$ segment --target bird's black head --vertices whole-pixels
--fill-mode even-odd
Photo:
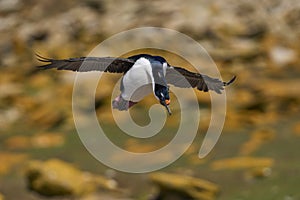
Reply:
[[[155,92],[154,90],[155,95],[158,99],[161,105],[163,105],[167,110],[170,116],[171,114],[171,112],[169,106],[170,103],[169,88],[166,86],[158,84],[155,84]]]
[[[153,60],[158,61],[162,64],[167,63],[166,59],[160,56],[152,56]]]
[[[160,56],[155,56],[148,54],[139,54],[132,56],[128,57],[128,59],[130,59],[134,61],[136,61],[140,58],[142,58],[142,57],[147,59],[151,62],[153,62],[157,61],[161,63],[162,64],[166,63],[168,64],[165,58],[164,58]]]

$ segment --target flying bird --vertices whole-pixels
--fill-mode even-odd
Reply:
[[[206,75],[189,71],[183,68],[170,65],[164,57],[145,54],[139,54],[126,58],[104,57],[85,57],[62,59],[53,59],[43,57],[37,54],[37,59],[42,62],[47,63],[37,67],[41,69],[48,69],[55,68],[58,70],[68,70],[80,72],[99,71],[113,73],[123,73],[120,88],[120,95],[115,98],[112,102],[113,109],[126,110],[142,100],[148,94],[153,93],[157,100],[166,108],[167,112],[171,115],[171,111],[169,107],[170,103],[169,87],[168,84],[182,88],[188,88],[192,87],[204,92],[213,91],[219,94],[224,90],[224,87],[230,85],[236,79],[236,75],[226,83],[216,78],[212,78]]]

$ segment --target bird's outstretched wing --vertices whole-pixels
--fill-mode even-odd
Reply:
[[[37,67],[43,69],[48,69],[55,68],[59,70],[69,70],[82,72],[95,71],[101,71],[115,73],[125,73],[133,66],[134,62],[134,61],[125,58],[103,57],[85,57],[73,58],[57,60],[43,57],[37,54],[36,54],[39,61],[47,63],[47,64],[39,66]]]
[[[214,91],[219,94],[224,90],[224,86],[230,85],[236,78],[236,76],[233,77],[230,81],[226,82],[224,82],[216,78],[212,78],[206,75],[201,74],[192,72],[180,67],[168,67],[167,70],[166,75],[166,79],[168,84],[171,84],[177,87],[186,88],[190,87],[197,88],[198,90],[206,92],[210,90]]]

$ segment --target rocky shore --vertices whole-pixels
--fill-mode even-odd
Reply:
[[[158,0],[152,1],[141,1],[137,0],[121,1],[98,0],[74,1],[0,0],[0,164],[0,200],[17,198],[25,194],[28,200],[50,199],[103,199],[107,200],[144,199],[156,198],[161,200],[176,199],[171,195],[175,190],[176,198],[183,199],[187,196],[191,199],[223,199],[223,190],[228,200],[234,193],[225,182],[232,173],[236,173],[230,178],[240,176],[244,184],[250,184],[257,179],[274,178],[274,186],[270,191],[282,197],[291,195],[291,199],[297,199],[297,194],[276,193],[279,178],[287,169],[281,163],[281,158],[287,163],[296,163],[292,149],[299,139],[300,71],[300,3],[293,1],[256,0],[252,1],[216,0],[200,2],[196,0],[184,1],[176,0],[171,2]],[[35,57],[35,52],[48,57],[61,58],[85,56],[97,45],[114,34],[134,28],[146,26],[162,27],[176,30],[192,38],[204,47],[218,67],[224,81],[237,74],[237,80],[227,91],[227,113],[223,139],[218,143],[225,149],[236,148],[235,152],[224,153],[218,150],[220,157],[213,155],[207,159],[199,160],[197,156],[197,145],[191,147],[186,153],[185,170],[170,168],[171,174],[154,174],[141,178],[135,183],[126,183],[125,178],[119,182],[104,174],[106,170],[94,168],[95,173],[79,169],[84,165],[88,170],[91,165],[79,162],[71,152],[83,147],[76,136],[72,113],[72,94],[74,77],[74,73],[53,71],[41,72],[35,68],[39,63]],[[110,109],[111,94],[118,75],[103,79],[106,83],[96,90],[96,107],[98,116],[108,126],[114,127]],[[145,152],[155,150],[157,146],[141,144],[133,139],[125,141],[124,145],[127,150]],[[210,95],[198,92],[197,96],[204,113],[209,113]],[[165,54],[172,64],[189,68],[190,64],[171,54]],[[205,176],[196,169],[200,166],[209,174],[225,172],[224,180],[214,179],[212,175]],[[281,141],[287,145],[285,150],[292,153],[282,155],[277,151]],[[292,176],[299,178],[299,164],[291,167]],[[201,130],[207,128],[210,117],[203,116]],[[141,107],[148,106],[154,102],[151,98],[140,103]],[[171,129],[176,125],[176,120],[169,119]],[[252,192],[241,194],[251,199]],[[186,176],[186,170],[192,170],[191,176]],[[235,144],[225,138],[237,139]],[[21,190],[20,196],[15,191],[15,187]],[[119,47],[111,47],[110,51],[114,52]],[[145,189],[136,189],[140,183]],[[280,167],[284,172],[276,172]],[[130,46],[132,41],[124,44]],[[164,144],[157,142],[158,146]]]

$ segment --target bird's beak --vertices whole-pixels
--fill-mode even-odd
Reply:
[[[170,104],[170,100],[165,100],[166,105],[169,105]]]
[[[169,115],[171,115],[172,114],[170,108],[169,109],[170,100],[164,100],[166,101],[161,101],[161,104],[164,105]]]

